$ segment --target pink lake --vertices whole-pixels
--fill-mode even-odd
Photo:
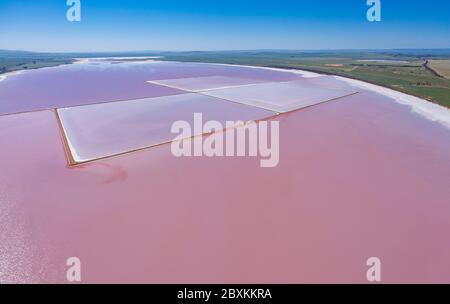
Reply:
[[[411,108],[383,95],[353,87],[333,77],[306,78],[287,72],[206,64],[158,63],[144,64],[79,64],[26,72],[0,82],[0,114],[0,129],[0,283],[66,283],[66,259],[78,256],[82,263],[82,283],[366,283],[367,259],[376,256],[382,261],[382,283],[450,283],[450,130],[443,125],[412,112]],[[239,77],[262,82],[302,81],[336,90],[357,90],[359,93],[269,118],[280,122],[280,164],[274,168],[260,168],[258,158],[173,157],[168,144],[74,166],[69,166],[62,134],[54,109],[112,101],[187,94],[182,90],[149,85],[148,80],[202,77],[207,76]]]

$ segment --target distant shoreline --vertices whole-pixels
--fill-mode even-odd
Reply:
[[[10,76],[18,75],[24,72],[24,70],[16,70],[18,71],[6,72],[0,73],[0,82],[4,81],[5,80]]]
[[[300,73],[305,72],[314,73],[320,75],[334,76],[335,77],[346,78],[350,80],[362,82],[390,90],[398,92],[402,94],[423,100],[432,104],[443,108],[450,111],[450,107],[440,104],[432,100],[407,92],[381,84],[371,81],[354,77],[347,75],[342,75],[325,71],[308,68],[300,67],[301,68],[283,66],[277,65],[257,65],[227,64],[221,63],[205,62],[205,64],[215,64],[237,66],[257,68],[261,68],[276,69],[288,71],[296,71]],[[89,59],[100,59],[104,60],[109,58],[114,59],[119,59],[119,57],[94,57],[92,58],[71,58],[72,62],[46,66],[28,69],[23,69],[11,72],[0,73],[0,82],[4,81],[9,76],[16,75],[28,70],[37,70],[42,68],[55,67],[65,65],[80,63],[85,63],[89,61]],[[137,56],[132,59],[143,58],[150,58],[150,56],[146,56],[138,57]],[[428,61],[428,60],[424,64],[424,68]],[[193,61],[193,63],[201,63],[199,62]],[[172,61],[177,62],[176,59]],[[186,62],[184,61],[177,61],[180,62]],[[84,59],[88,59],[85,62]],[[133,60],[129,61],[133,63]],[[443,77],[439,75],[438,77]]]
[[[0,71],[0,82],[6,79],[8,76],[13,75],[16,73],[21,73],[25,71],[39,70],[40,69],[54,67],[71,64],[75,63],[75,60],[72,60],[72,62],[64,63],[50,64],[37,67],[27,68],[23,68],[15,70],[9,71]]]
[[[448,109],[450,110],[450,107],[445,105],[440,104],[437,102],[421,96],[416,95],[410,92],[403,91],[397,88],[393,88],[385,85],[368,80],[355,77],[354,77],[350,75],[342,75],[319,70],[317,70],[309,68],[303,68],[303,67],[300,69],[292,67],[272,66],[268,66],[266,67],[273,68],[283,69],[290,70],[297,70],[301,71],[302,70],[319,74],[330,76],[334,76],[346,78],[350,79],[364,82],[382,87],[393,90],[412,96],[425,100],[433,104],[435,104]],[[446,78],[439,75],[433,70],[424,64],[424,67],[431,72],[440,78]]]

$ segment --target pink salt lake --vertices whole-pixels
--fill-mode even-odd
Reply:
[[[0,283],[66,283],[67,258],[75,256],[82,260],[82,282],[90,283],[366,283],[367,258],[375,256],[382,260],[382,279],[384,283],[450,282],[450,144],[450,129],[412,112],[410,108],[382,95],[353,88],[334,78],[324,77],[309,79],[286,72],[203,64],[159,63],[144,64],[81,64],[31,71],[11,77],[0,83],[0,114],[0,132]],[[175,158],[170,151],[170,145],[163,145],[69,167],[62,135],[54,109],[114,101],[189,94],[181,90],[146,82],[151,81],[209,76],[253,79],[255,83],[297,81],[358,93],[271,118],[280,121],[280,162],[278,168],[261,169],[257,158]],[[225,119],[240,113],[250,118],[267,114],[258,108],[236,103],[233,108],[222,105],[209,108],[214,118],[218,109]]]

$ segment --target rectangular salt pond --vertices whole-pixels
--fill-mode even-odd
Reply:
[[[204,120],[215,120],[220,122],[241,120],[245,121],[261,119],[275,115],[274,112],[201,95],[189,94],[142,99],[65,108],[61,108],[57,110],[68,148],[70,152],[70,163],[75,164],[116,155],[172,141],[177,135],[171,133],[171,126],[175,121],[182,120],[193,123],[194,113],[202,113]]]
[[[252,84],[262,83],[266,81],[261,80],[244,78],[235,77],[219,76],[209,76],[205,77],[197,77],[174,79],[147,81],[148,83],[160,85],[168,87],[175,89],[183,90],[193,92],[198,92],[210,90],[215,89],[219,89],[240,86]]]
[[[358,93],[354,91],[341,89],[332,89],[321,86],[312,85],[302,80],[287,82],[276,82],[264,83],[228,88],[213,90],[202,92],[202,94],[227,100],[239,103],[257,107],[281,113],[287,112],[303,108]]]

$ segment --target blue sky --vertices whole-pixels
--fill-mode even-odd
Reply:
[[[259,0],[115,0],[82,0],[82,22],[69,23],[66,18],[67,5],[65,0],[0,0],[0,49],[43,51],[89,51],[194,50],[273,49],[347,49],[426,48],[450,48],[450,0],[382,0],[382,21],[373,23],[366,21],[366,0]]]

